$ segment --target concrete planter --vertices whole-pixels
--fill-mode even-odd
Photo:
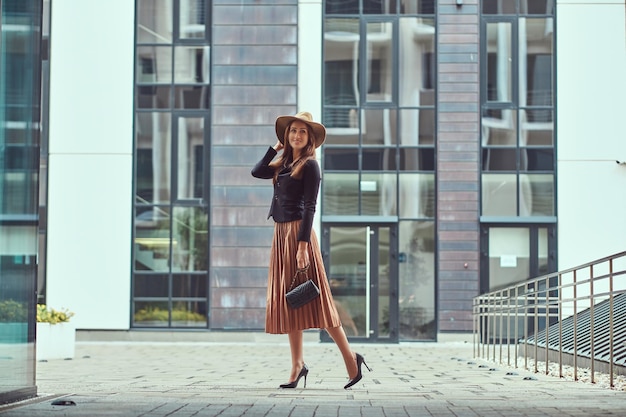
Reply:
[[[69,322],[55,324],[43,323],[37,323],[36,350],[36,356],[37,360],[61,359],[73,359],[75,352],[75,326]]]

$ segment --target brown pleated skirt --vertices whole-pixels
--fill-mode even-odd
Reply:
[[[301,220],[291,222],[275,223],[274,235],[271,250],[268,280],[267,295],[266,323],[265,332],[273,334],[284,334],[292,331],[316,328],[323,329],[341,326],[341,322],[331,293],[315,231],[312,229],[308,251],[310,266],[307,272],[307,276],[317,282],[321,296],[299,309],[293,309],[287,305],[285,294],[289,290],[296,268],[297,238]],[[295,286],[305,280],[304,274],[300,274]]]

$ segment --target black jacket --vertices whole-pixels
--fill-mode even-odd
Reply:
[[[318,163],[314,160],[309,160],[304,167],[301,179],[296,179],[290,176],[291,168],[284,168],[279,174],[277,181],[274,185],[274,192],[268,217],[272,216],[275,222],[288,222],[302,219],[297,240],[309,242],[315,211],[321,176]],[[255,178],[270,179],[274,177],[274,169],[268,165],[278,153],[270,146],[263,158],[256,164],[251,173]]]

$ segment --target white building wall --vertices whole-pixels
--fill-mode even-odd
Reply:
[[[558,269],[562,270],[626,250],[626,165],[618,165],[615,160],[626,162],[626,81],[625,0],[583,1],[557,1],[557,105],[558,141],[557,145],[558,199]]]
[[[297,99],[298,111],[308,111],[312,114],[314,121],[322,122],[322,78],[320,60],[322,56],[322,28],[323,12],[321,0],[305,0],[298,2],[298,95]],[[315,233],[321,240],[321,221],[319,213],[321,213],[321,191],[318,195],[318,204],[314,224]],[[318,148],[317,158],[321,168],[321,153]]]
[[[54,308],[67,308],[76,313],[73,321],[79,329],[128,329],[130,312],[132,188],[134,0],[60,0],[52,2],[51,20],[50,134],[47,264],[47,304]]]

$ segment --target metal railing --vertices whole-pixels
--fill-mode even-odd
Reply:
[[[598,363],[606,364],[606,371],[610,376],[610,386],[614,387],[614,366],[626,366],[626,255],[625,251],[572,268],[538,277],[475,297],[473,301],[474,356],[497,362],[518,368],[518,360],[523,357],[524,369],[528,369],[528,356],[534,357],[534,372],[538,373],[538,361],[541,355],[545,361],[545,373],[549,375],[549,363],[559,363],[559,376],[563,377],[564,358],[574,367],[574,379],[578,381],[578,368],[581,363],[589,363],[591,370],[591,383],[595,382],[595,368]]]

